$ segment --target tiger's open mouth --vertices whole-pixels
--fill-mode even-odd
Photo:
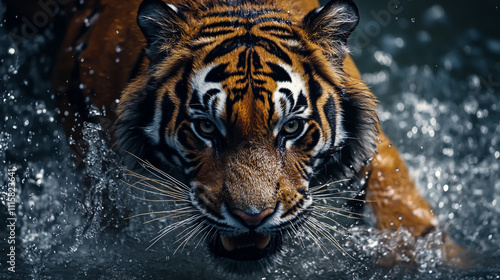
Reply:
[[[211,251],[215,256],[222,257],[237,261],[257,261],[263,258],[271,255],[280,250],[282,242],[280,238],[276,236],[265,235],[254,231],[234,236],[217,235],[209,241],[209,247]]]

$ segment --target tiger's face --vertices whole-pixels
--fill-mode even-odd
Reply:
[[[196,212],[197,222],[208,225],[210,231],[209,248],[214,255],[237,261],[262,261],[277,254],[282,246],[282,235],[289,231],[295,232],[308,217],[314,204],[314,198],[310,191],[311,181],[324,161],[333,165],[339,177],[357,169],[374,152],[377,121],[374,98],[364,84],[346,75],[341,64],[347,53],[347,38],[358,22],[357,9],[351,1],[333,1],[324,7],[303,15],[283,3],[268,1],[217,1],[210,3],[196,3],[189,1],[183,6],[168,5],[159,0],[146,0],[138,11],[138,23],[147,41],[146,53],[150,62],[146,71],[126,89],[118,109],[117,136],[121,148],[160,167],[173,165],[182,169],[189,186],[188,199]]]

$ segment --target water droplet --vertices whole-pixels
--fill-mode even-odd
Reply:
[[[8,51],[9,54],[11,55],[15,54],[16,50],[13,48],[9,48]]]
[[[394,42],[396,46],[400,48],[404,47],[405,43],[405,42],[401,37],[397,37],[399,38],[396,38]]]

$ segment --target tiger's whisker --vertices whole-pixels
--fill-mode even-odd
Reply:
[[[144,198],[129,194],[129,196],[135,199],[147,202],[159,202],[157,203],[166,202],[164,203],[168,202],[181,203],[185,203],[189,202],[189,200],[183,199],[148,199]]]
[[[304,224],[303,229],[307,232],[309,236],[318,247],[325,256],[328,257],[328,255],[326,253],[323,247],[325,245],[315,233],[315,230],[312,228],[310,223],[309,220],[306,220]],[[329,259],[329,257],[328,260],[331,265],[332,265]]]
[[[338,180],[330,182],[325,183],[321,185],[315,186],[310,188],[311,191],[316,190],[323,189],[321,188],[326,188],[332,185],[345,182],[350,181],[350,179],[340,179],[342,180]]]
[[[161,220],[166,218],[175,217],[180,217],[188,215],[190,213],[174,213],[172,214],[166,215],[159,217],[153,219],[148,221],[143,222],[143,224],[147,224],[156,221]]]
[[[175,183],[175,186],[179,187],[179,186],[183,188],[185,190],[189,190],[189,187],[172,176],[160,169],[151,164],[150,162],[140,158],[133,154],[133,153],[126,151],[128,153],[138,160],[142,167],[148,171],[153,175],[157,176],[158,178],[162,179],[166,178]],[[161,176],[157,175],[160,174]]]
[[[132,188],[142,191],[142,192],[156,195],[163,196],[171,197],[176,198],[184,198],[184,193],[172,193],[168,191],[159,189],[155,187],[151,187],[150,185],[143,182],[139,183],[139,185],[142,185],[158,191],[158,192],[138,187],[137,184],[131,184],[127,182],[123,182],[127,185]]]
[[[182,247],[181,252],[185,247],[185,246],[189,241],[191,239],[195,237],[201,233],[200,228],[206,226],[205,224],[199,223],[200,224],[195,224],[189,227],[192,230],[190,230],[184,235],[173,243],[174,244],[180,242],[180,243],[173,253],[175,255],[178,250]],[[185,232],[186,230],[182,231]],[[179,241],[184,240],[181,242]]]
[[[307,221],[308,225],[314,229],[320,234],[342,253],[344,256],[348,256],[352,258],[342,247],[335,237],[331,234],[329,230],[327,230],[331,227],[324,227],[329,225],[317,220],[318,219],[312,218],[311,219]]]
[[[319,210],[315,212],[320,212],[320,213],[324,212],[328,212],[341,216],[348,218],[357,219],[361,219],[365,217],[366,216],[361,213],[359,213],[341,209],[342,208],[338,208],[328,205],[314,205],[313,208],[315,210]],[[351,215],[353,216],[347,216],[349,215],[347,214]]]
[[[205,232],[201,238],[200,238],[195,246],[195,250],[201,243],[204,243],[209,235],[211,234],[212,230],[216,230],[214,229],[216,228],[205,225],[207,226],[203,229]],[[208,231],[207,229],[208,227]]]
[[[174,213],[172,212],[179,213],[187,213],[195,211],[196,210],[189,208],[191,207],[189,207],[178,208],[180,209],[167,210],[159,211],[149,212],[138,214],[125,218],[127,219],[131,219],[136,217],[148,215],[153,214],[159,214]]]
[[[175,186],[171,184],[167,181],[163,181],[158,179],[154,179],[140,175],[135,177],[139,180],[133,183],[133,184],[126,182],[125,183],[131,187],[135,187],[137,185],[141,185],[151,189],[156,190],[160,192],[168,192],[173,193],[182,194],[186,193],[186,191],[178,188],[175,188]],[[164,189],[159,188],[150,183],[152,182],[162,187],[164,187]]]
[[[323,226],[327,227],[331,230],[337,233],[342,235],[343,233],[341,232],[333,226],[325,222],[315,219],[316,221],[321,222]],[[347,229],[337,221],[327,216],[319,216],[317,217],[324,218],[331,221],[335,224],[342,228],[343,230],[347,231]]]
[[[201,217],[201,215],[196,215],[187,218],[183,220],[175,222],[176,223],[171,224],[164,228],[160,230],[159,234],[154,238],[151,240],[151,244],[147,247],[147,250],[157,243],[160,240],[166,235],[178,228],[185,225],[190,224],[197,220],[197,219]]]

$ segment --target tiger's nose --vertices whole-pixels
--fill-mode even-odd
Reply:
[[[268,208],[257,214],[252,214],[246,213],[243,211],[239,209],[235,209],[231,211],[233,215],[234,215],[240,218],[246,225],[251,226],[256,226],[260,224],[264,218],[265,218],[270,215],[274,212],[274,209],[270,208]]]

